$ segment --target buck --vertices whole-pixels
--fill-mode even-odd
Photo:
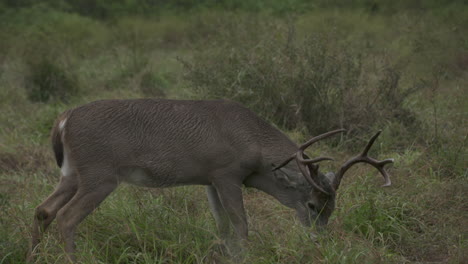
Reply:
[[[354,163],[365,162],[377,168],[384,177],[386,186],[392,184],[383,166],[393,162],[392,158],[380,161],[366,155],[380,132],[373,136],[361,154],[347,161],[337,173],[322,174],[318,169],[318,162],[332,159],[328,157],[309,158],[303,151],[315,142],[344,131],[340,129],[317,136],[298,146],[280,131],[240,104],[226,100],[205,101],[138,99],[134,100],[107,100],[97,101],[66,111],[59,116],[52,129],[52,143],[57,164],[61,169],[60,181],[54,192],[36,208],[29,256],[32,256],[39,242],[41,234],[57,217],[58,229],[65,243],[65,250],[70,260],[75,261],[75,232],[78,224],[97,207],[122,182],[148,187],[165,187],[185,185],[205,185],[210,207],[222,237],[228,237],[233,228],[235,237],[240,240],[248,239],[248,228],[242,194],[242,186],[256,188],[274,197],[281,203],[296,210],[298,219],[306,226],[325,226],[335,207],[336,192],[345,173]]]

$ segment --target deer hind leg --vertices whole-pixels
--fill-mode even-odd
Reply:
[[[34,251],[40,240],[42,234],[47,228],[55,218],[57,213],[75,194],[78,186],[77,182],[76,175],[72,174],[73,175],[62,176],[59,183],[53,193],[44,201],[36,208],[33,222],[31,243],[28,255],[30,261]]]
[[[59,231],[65,244],[65,249],[67,256],[71,262],[76,262],[75,249],[75,243],[74,241],[76,228],[82,220],[92,212],[118,185],[117,177],[114,177],[109,171],[103,172],[102,170],[91,173],[83,174],[80,173],[80,184],[75,195],[57,214],[57,219]]]

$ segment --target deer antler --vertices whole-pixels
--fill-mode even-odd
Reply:
[[[328,195],[328,192],[318,185],[313,179],[306,165],[315,163],[326,160],[334,160],[329,157],[319,157],[312,159],[304,159],[304,150],[311,145],[316,142],[338,133],[346,131],[345,129],[339,129],[337,130],[331,131],[312,138],[300,146],[298,151],[289,158],[273,169],[273,171],[279,169],[287,164],[294,159],[296,159],[297,164],[301,172],[308,182],[316,189]]]
[[[333,181],[332,185],[336,192],[341,182],[342,178],[346,171],[350,168],[355,164],[361,162],[367,163],[375,167],[383,176],[385,180],[385,184],[382,186],[390,186],[391,182],[390,178],[384,167],[386,164],[393,163],[395,159],[387,159],[380,161],[368,156],[368,152],[371,147],[378,136],[380,135],[381,131],[378,131],[370,140],[366,146],[362,153],[352,158],[345,162],[336,175]]]

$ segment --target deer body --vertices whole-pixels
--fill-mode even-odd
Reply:
[[[219,176],[217,172],[231,166],[244,171],[244,175],[222,175],[227,178],[240,177],[232,180],[243,181],[252,174],[262,172],[271,165],[265,162],[278,163],[288,157],[287,153],[296,152],[297,146],[282,133],[259,118],[252,112],[236,103],[227,101],[188,101],[139,99],[137,100],[110,100],[94,102],[66,112],[60,118],[59,125],[55,127],[64,147],[64,156],[71,160],[64,159],[61,173],[72,174],[74,170],[84,170],[88,167],[112,167],[113,174],[98,176],[113,178],[118,181],[149,187],[165,187],[192,184],[211,185],[214,179]],[[68,164],[73,164],[73,170],[68,169]],[[89,181],[98,180],[94,178]]]
[[[332,182],[319,172],[311,160],[305,165],[285,164],[283,169],[274,169],[273,164],[279,164],[285,160],[292,160],[291,154],[298,152],[298,146],[281,132],[241,105],[228,101],[200,101],[137,99],[133,100],[106,100],[93,102],[67,111],[60,115],[52,130],[52,141],[57,163],[61,169],[61,179],[56,189],[36,210],[34,221],[30,257],[39,241],[40,235],[56,217],[60,232],[65,242],[65,249],[71,260],[75,260],[74,236],[77,225],[90,213],[122,182],[148,187],[164,187],[195,184],[206,185],[209,203],[221,234],[227,237],[231,224],[239,239],[247,239],[247,225],[242,198],[242,185],[259,189],[273,196],[285,205],[295,209],[300,220],[307,226],[313,221],[325,225],[334,207],[335,195]],[[299,160],[307,156],[298,154]]]

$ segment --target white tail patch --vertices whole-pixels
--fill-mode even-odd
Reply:
[[[64,146],[63,153],[63,162],[61,168],[61,172],[64,177],[66,177],[71,176],[71,175],[73,172],[70,161],[70,156],[66,148]],[[66,118],[62,120],[61,120],[58,125],[61,136],[62,143],[64,143],[65,125],[67,121],[67,118]]]
[[[64,177],[72,176],[73,170],[71,166],[70,160],[70,156],[66,148],[64,148],[63,155],[63,163],[61,168],[61,172]]]
[[[66,118],[62,120],[59,122],[59,131],[62,132],[63,132],[67,119]]]

